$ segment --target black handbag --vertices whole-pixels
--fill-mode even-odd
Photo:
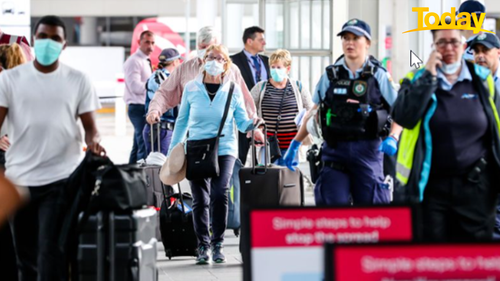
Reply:
[[[109,160],[108,164],[99,167],[95,173],[95,185],[90,202],[90,207],[92,212],[103,211],[127,211],[136,209],[140,209],[147,205],[147,183],[145,170],[137,165],[115,165]]]
[[[226,104],[225,106],[224,113],[219,128],[218,132],[216,137],[207,139],[197,140],[188,140],[186,143],[186,157],[187,161],[186,172],[186,177],[189,181],[215,177],[219,176],[218,153],[219,141],[228,113],[234,89],[234,83],[231,82]]]
[[[277,119],[274,135],[268,137],[267,140],[269,146],[269,150],[271,163],[272,163],[281,158],[282,156],[281,150],[279,145],[279,141],[277,135],[280,122],[283,104],[286,93],[286,86],[283,92],[283,96],[280,103]]]

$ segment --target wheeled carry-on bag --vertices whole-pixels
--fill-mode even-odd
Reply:
[[[163,184],[158,176],[162,166],[158,165],[153,165],[145,164],[147,165],[141,166],[144,170],[146,174],[148,195],[147,193],[148,202],[147,200],[148,206],[153,206],[159,211],[161,207],[164,198],[163,193]],[[161,153],[161,138],[160,140],[161,130],[160,123],[157,123],[157,134],[158,150],[155,152]],[[154,152],[154,130],[153,125],[150,125],[150,131],[151,151]],[[156,237],[159,242],[161,242],[161,234],[159,228],[159,213],[157,217],[158,219],[156,233]],[[167,185],[167,189],[172,190],[172,187],[168,186]]]
[[[240,207],[240,195],[241,191],[239,177],[239,172],[243,166],[240,160],[236,158],[235,164],[233,170],[233,174],[230,180],[228,195],[228,210],[227,225],[227,229],[232,229],[235,235],[239,236],[240,232],[241,222],[240,216],[241,212]]]
[[[158,281],[158,273],[156,265],[157,253],[157,241],[155,237],[155,232],[157,220],[157,211],[151,208],[134,211],[128,214],[120,214],[110,211],[102,211],[90,216],[80,232],[78,241],[77,260],[78,280],[83,281],[129,281]]]
[[[241,193],[241,205],[246,207],[251,206],[276,206],[280,205],[293,206],[299,206],[304,205],[303,182],[301,173],[297,168],[294,172],[284,166],[280,166],[272,164],[268,164],[269,160],[269,155],[267,149],[267,145],[264,145],[265,162],[263,166],[255,166],[256,151],[255,140],[253,130],[252,132],[251,148],[252,150],[252,167],[242,167],[239,173]],[[267,128],[264,123],[264,136],[267,136]]]
[[[193,219],[192,204],[193,200],[191,195],[187,193],[182,193],[180,185],[178,183],[178,193],[167,195],[165,189],[163,190],[165,199],[163,201],[160,213],[160,228],[166,256],[170,259],[176,256],[196,256],[197,244],[197,240],[194,229]]]

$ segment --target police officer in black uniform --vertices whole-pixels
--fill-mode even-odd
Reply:
[[[377,60],[367,54],[371,41],[370,27],[363,20],[353,19],[346,23],[340,33],[344,54],[334,65],[328,67],[319,82],[313,95],[314,109],[318,109],[318,119],[321,124],[323,138],[322,157],[324,165],[316,182],[315,197],[316,205],[362,204],[390,203],[390,191],[384,182],[383,169],[383,151],[395,153],[399,135],[395,132],[382,143],[381,137],[389,135],[388,123],[390,108],[396,97],[396,92],[392,85],[390,76]],[[308,133],[303,125],[284,156],[284,161],[291,170],[297,164],[293,160],[302,141]],[[307,123],[311,114],[303,121]]]

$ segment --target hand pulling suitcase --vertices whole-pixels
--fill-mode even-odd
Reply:
[[[78,276],[75,280],[86,281],[112,281],[116,280],[133,281],[158,281],[158,271],[156,266],[157,250],[157,241],[155,237],[156,220],[157,212],[152,209],[142,209],[129,214],[118,214],[102,211],[89,217],[80,234],[77,255],[77,270]]]
[[[160,229],[166,256],[170,259],[176,256],[196,256],[197,244],[197,240],[194,229],[192,206],[192,198],[190,194],[186,193],[183,194],[181,190],[180,184],[178,184],[178,189],[179,193],[171,194],[167,196],[164,190],[164,198],[160,212]]]
[[[267,145],[264,145],[265,162],[263,166],[256,166],[255,161],[256,149],[254,135],[252,130],[252,139],[251,143],[252,155],[252,167],[244,167],[239,171],[241,194],[241,206],[265,206],[269,207],[281,205],[294,206],[304,206],[303,182],[301,173],[298,169],[292,171],[286,167],[272,164],[268,164],[269,158]],[[267,128],[264,123],[264,136],[267,136]]]

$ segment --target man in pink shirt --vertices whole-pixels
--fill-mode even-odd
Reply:
[[[146,89],[145,85],[152,73],[152,66],[149,56],[153,51],[155,43],[154,33],[147,30],[141,33],[139,41],[139,49],[127,59],[124,65],[125,87],[124,99],[128,107],[128,115],[134,127],[134,133],[133,146],[128,163],[136,163],[138,160],[146,158],[146,148],[142,135],[142,131],[146,123],[144,117],[146,113],[145,110]]]
[[[219,44],[219,38],[212,27],[208,26],[199,29],[197,37],[198,56],[185,62],[175,69],[164,83],[161,84],[150,104],[147,116],[147,122],[151,124],[159,122],[161,115],[168,110],[180,104],[181,99],[184,87],[188,82],[194,79],[200,73],[203,63],[202,59],[206,50],[210,45]],[[233,64],[231,70],[227,76],[222,79],[228,79],[239,85],[243,93],[247,113],[250,118],[256,117],[256,108],[253,99],[237,66]],[[256,130],[256,140],[263,143],[264,137],[260,130]]]
[[[0,29],[0,44],[11,44],[16,43],[20,45],[23,52],[27,61],[31,61],[35,59],[31,51],[31,49],[26,37],[22,36],[12,35],[4,33]]]

